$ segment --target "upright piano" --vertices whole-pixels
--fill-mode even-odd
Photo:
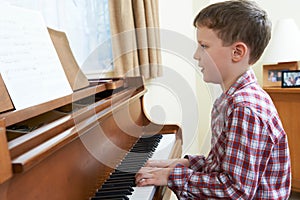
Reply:
[[[144,110],[143,100],[146,90],[142,77],[129,77],[125,78],[117,78],[95,79],[89,80],[87,87],[75,89],[72,94],[21,110],[11,110],[0,112],[0,200],[77,200],[100,199],[145,199],[148,194],[150,199],[168,199],[170,192],[166,187],[153,187],[135,188],[134,184],[126,182],[133,179],[123,175],[127,173],[133,175],[150,158],[173,158],[181,156],[182,137],[180,126],[173,124],[158,124],[151,122]],[[130,192],[125,194],[126,198],[116,195],[118,190]],[[144,197],[137,197],[140,190]],[[108,190],[105,194],[102,190]],[[108,197],[110,193],[114,197]]]

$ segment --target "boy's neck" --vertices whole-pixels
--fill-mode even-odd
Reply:
[[[242,70],[238,71],[231,76],[230,79],[226,80],[223,81],[223,84],[221,84],[222,90],[224,92],[228,91],[233,84],[247,71],[251,68],[250,67],[249,65],[248,67],[246,67]]]

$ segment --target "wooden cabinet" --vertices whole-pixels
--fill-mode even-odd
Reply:
[[[292,174],[292,190],[295,191],[300,192],[300,88],[277,88],[264,88],[266,92],[268,92],[272,99],[277,109],[285,130],[288,136],[288,140],[289,144],[291,158]]]

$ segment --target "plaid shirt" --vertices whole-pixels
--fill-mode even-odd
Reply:
[[[186,155],[190,162],[190,167],[187,168],[179,164],[173,169],[169,177],[168,183],[168,187],[173,190],[179,199],[274,199],[288,199],[290,193],[291,183],[291,176],[290,161],[287,137],[281,123],[276,110],[269,96],[261,89],[256,80],[253,70],[250,69],[237,80],[226,93],[224,93],[215,101],[212,111],[212,132],[211,149],[207,157]]]

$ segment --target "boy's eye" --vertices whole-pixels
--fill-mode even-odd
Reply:
[[[201,44],[199,45],[203,48],[201,49],[206,49],[207,47],[207,45]]]

